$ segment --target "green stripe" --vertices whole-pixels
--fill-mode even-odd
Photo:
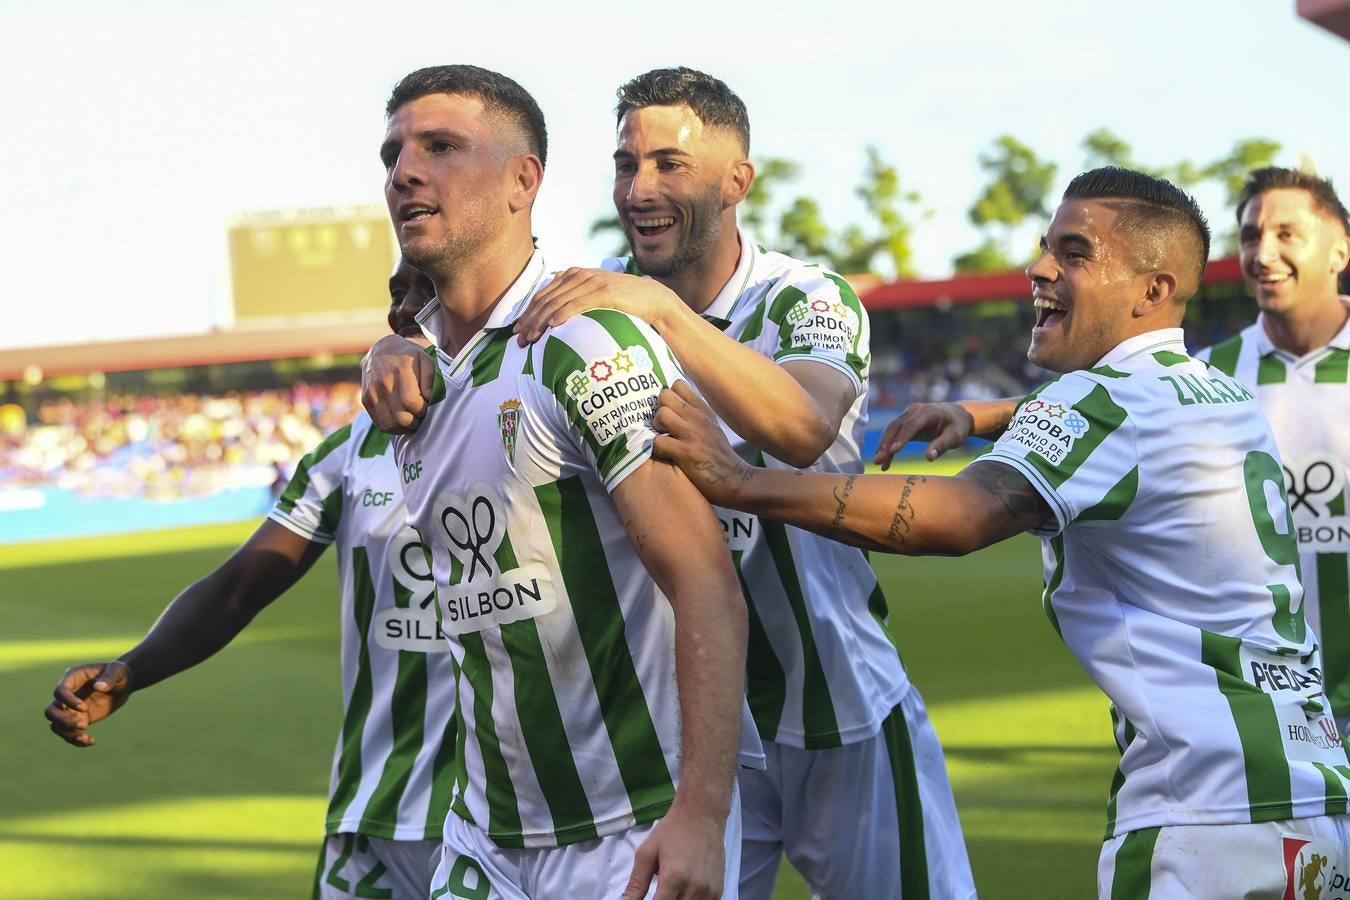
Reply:
[[[424,350],[433,360],[433,383],[428,402],[428,406],[433,405],[443,400],[446,395],[446,387],[443,374],[441,370],[440,359],[434,346],[429,346]]]
[[[1326,801],[1325,816],[1342,815],[1347,812],[1347,795],[1345,785],[1340,776],[1329,767],[1321,763],[1313,761],[1313,765],[1322,775],[1324,779]]]
[[[841,746],[842,742],[827,679],[814,637],[811,619],[797,572],[785,526],[781,523],[761,518],[759,522],[789,605],[801,643],[802,665],[802,722],[804,748],[810,750],[824,749]]]
[[[1055,561],[1055,565],[1050,576],[1045,583],[1042,597],[1043,607],[1057,635],[1062,638],[1062,634],[1052,602],[1054,594],[1058,589],[1062,581],[1065,567],[1064,540],[1062,532],[1051,538],[1050,543]]]
[[[868,607],[870,613],[888,642],[894,647],[898,656],[900,655],[898,645],[889,627],[889,610],[887,601],[879,582],[878,582],[869,596]],[[865,550],[863,555],[868,558],[868,565],[872,564]]]
[[[626,636],[624,613],[616,595],[600,534],[580,476],[574,476],[535,488],[535,493],[546,521],[581,642],[619,770],[637,825],[660,817],[668,809],[674,795],[674,785],[646,697],[639,680]]]
[[[747,666],[746,699],[762,740],[775,741],[786,702],[787,688],[785,671],[775,652],[754,603],[748,600],[752,594],[741,570],[744,551],[732,551],[733,564],[739,579],[743,597],[747,598],[749,625],[747,648]]]
[[[1347,493],[1350,493],[1350,488],[1346,488],[1329,502],[1327,506],[1328,514],[1332,516],[1340,516],[1345,515]]]
[[[761,300],[756,308],[748,318],[747,325],[737,339],[741,344],[750,343],[762,334],[765,318],[766,300]]]
[[[1127,418],[1126,411],[1114,402],[1104,387],[1096,385],[1090,393],[1073,405],[1073,409],[1088,420],[1089,428],[1086,434],[1076,439],[1062,463],[1054,466],[1038,454],[1031,453],[1024,458],[1039,471],[1050,485],[1057,489],[1075,473],[1082,464]]]
[[[787,314],[797,303],[806,300],[806,293],[793,286],[788,286],[772,299],[767,318],[780,327],[785,323]],[[781,349],[788,349],[788,340],[785,336],[781,341]]]
[[[898,895],[908,900],[926,900],[930,897],[922,802],[919,790],[917,772],[911,739],[901,707],[897,705],[885,719],[882,728],[888,750],[899,831],[900,882]]]
[[[578,409],[577,401],[568,393],[567,382],[572,374],[584,371],[586,363],[571,347],[559,338],[549,336],[545,341],[542,360],[543,372],[542,379],[544,384],[553,394],[556,400],[564,410],[573,426],[578,431],[593,455],[600,459],[602,448],[586,424]],[[626,438],[621,434],[613,443],[626,451]]]
[[[1271,697],[1242,679],[1239,653],[1241,645],[1240,639],[1201,630],[1201,662],[1215,669],[1218,688],[1228,701],[1242,749],[1249,806],[1253,822],[1292,818],[1291,781],[1289,766],[1280,734],[1280,726]]]
[[[858,323],[854,337],[852,351],[846,355],[845,362],[861,380],[864,376],[870,359],[870,354],[865,355],[861,352],[866,318],[866,313],[854,290],[843,278],[833,273],[825,272],[826,277],[838,288],[840,302],[854,311]]]
[[[391,437],[372,425],[369,429],[358,450],[358,458],[377,458],[384,455],[390,445]]]
[[[594,309],[582,315],[600,324],[620,349],[627,349],[634,346],[641,346],[650,356],[654,374],[663,386],[669,387],[670,381],[660,364],[659,356],[651,343],[639,329],[632,318],[626,314],[607,309]]]
[[[448,718],[432,765],[430,795],[424,831],[424,839],[431,840],[441,838],[446,818],[450,813],[451,803],[454,796],[457,750],[462,759],[463,729],[458,712]]]
[[[320,462],[340,446],[350,437],[351,427],[350,423],[333,432],[302,458],[293,477],[277,502],[277,510],[286,513],[292,513],[295,505],[308,489],[310,479],[309,470]]]
[[[1317,600],[1320,611],[1320,630],[1322,657],[1326,679],[1325,690],[1333,709],[1345,717],[1350,711],[1350,567],[1350,553],[1323,553],[1316,555]]]
[[[426,708],[428,671],[426,653],[398,650],[398,672],[389,702],[390,724],[393,742],[376,787],[364,811],[359,830],[365,834],[393,840],[399,819],[399,809],[417,757],[423,746]]]
[[[1129,373],[1123,372],[1108,366],[1103,365],[1089,370],[1089,372],[1100,376],[1117,379],[1130,377]]]
[[[1091,520],[1114,521],[1122,518],[1137,495],[1139,479],[1138,466],[1136,465],[1114,486],[1103,496],[1102,500],[1079,515],[1076,521],[1082,522]]]
[[[1152,357],[1161,365],[1168,367],[1187,362],[1191,358],[1183,354],[1174,352],[1174,351],[1163,350],[1152,353]]]
[[[1125,836],[1116,854],[1111,888],[1110,900],[1147,900],[1151,890],[1151,863],[1155,844],[1160,830],[1158,826],[1131,832]]]
[[[1330,348],[1328,355],[1317,363],[1314,370],[1314,382],[1319,383],[1346,384],[1350,374],[1350,350],[1338,348]]]
[[[455,749],[453,757],[453,791],[450,810],[475,826],[480,827],[469,809],[465,798],[468,787],[466,743],[468,732],[460,688],[463,675],[460,665],[452,652],[450,658],[456,686],[455,729]],[[439,604],[437,606],[439,623]]]
[[[516,709],[523,738],[553,823],[553,831],[564,844],[598,837],[592,811],[573,756],[536,623],[532,618],[501,626],[502,641],[511,659]]]
[[[353,583],[353,615],[355,631],[359,642],[356,674],[342,729],[338,767],[338,781],[330,801],[326,824],[331,834],[356,796],[362,772],[361,741],[364,726],[370,711],[372,699],[372,675],[367,640],[375,602],[375,595],[366,548],[355,546],[352,550],[351,564]]]
[[[1105,839],[1110,840],[1114,835],[1117,812],[1117,800],[1119,792],[1124,786],[1126,779],[1122,768],[1119,764],[1114,773],[1109,790],[1107,806],[1107,822]],[[1113,702],[1109,707],[1112,724],[1112,733],[1122,757],[1136,735],[1134,727],[1121,715]],[[1117,732],[1122,730],[1123,722],[1123,736],[1116,737]]]
[[[1257,377],[1257,386],[1271,384],[1285,383],[1287,376],[1286,365],[1273,352],[1262,357],[1259,361]]]
[[[1243,343],[1241,335],[1237,335],[1213,346],[1210,350],[1208,363],[1231,377],[1235,377],[1239,357]]]
[[[494,698],[490,663],[487,658],[482,633],[468,632],[458,636],[463,648],[463,673],[473,688],[473,711],[475,723],[475,736],[483,762],[483,773],[474,773],[475,778],[481,777],[488,806],[488,836],[499,846],[521,850],[524,846],[518,803],[510,773],[503,755],[493,716]]]
[[[310,896],[312,900],[321,900],[321,881],[324,875],[327,852],[327,840],[326,838],[320,842],[320,846],[317,864]]]
[[[471,369],[471,382],[474,387],[480,387],[494,380],[498,377],[507,347],[514,336],[509,328],[493,329],[474,357]]]

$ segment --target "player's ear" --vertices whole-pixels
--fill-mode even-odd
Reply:
[[[511,186],[509,201],[509,207],[512,212],[518,212],[532,206],[542,181],[543,167],[539,158],[533,154],[523,154],[513,157],[508,163],[507,168]]]
[[[1330,259],[1333,273],[1339,274],[1345,271],[1350,262],[1350,238],[1342,232],[1333,243],[1331,250]]]
[[[755,176],[754,164],[748,159],[740,158],[732,161],[729,165],[728,172],[723,184],[723,206],[734,206],[743,201],[748,194]]]
[[[1171,305],[1178,297],[1180,283],[1177,274],[1165,268],[1147,273],[1143,276],[1145,280],[1144,289],[1136,302],[1134,312],[1135,316],[1144,316]]]

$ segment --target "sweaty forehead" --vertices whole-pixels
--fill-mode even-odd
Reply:
[[[1077,199],[1063,201],[1058,208],[1047,230],[1046,239],[1051,243],[1060,238],[1075,236],[1081,237],[1098,246],[1109,240],[1114,233],[1119,217],[1118,211],[1098,201]]]
[[[1282,188],[1267,191],[1255,196],[1243,209],[1242,222],[1253,224],[1263,221],[1281,223],[1308,221],[1320,216],[1330,219],[1317,207],[1311,194],[1304,190],[1296,188],[1286,189]]]
[[[633,109],[625,113],[618,126],[617,142],[620,149],[638,153],[667,149],[681,150],[690,154],[721,150],[730,137],[721,129],[707,126],[689,106],[655,106]]]

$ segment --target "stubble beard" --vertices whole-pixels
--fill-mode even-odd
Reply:
[[[691,232],[678,243],[673,253],[665,260],[645,261],[639,257],[637,261],[644,275],[663,277],[676,276],[706,256],[718,237],[720,226],[721,204],[720,189],[707,193],[691,206],[688,220],[691,225]],[[630,235],[630,246],[637,246]]]

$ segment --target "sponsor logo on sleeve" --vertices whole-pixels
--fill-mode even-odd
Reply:
[[[634,425],[648,427],[655,413],[662,384],[656,375],[650,354],[644,346],[633,345],[608,356],[595,358],[569,377],[566,389],[574,401],[590,432],[601,445],[608,444]]]
[[[430,653],[449,652],[445,633],[438,627],[434,607],[434,579],[428,550],[414,529],[404,525],[387,545],[386,562],[390,573],[396,583],[410,594],[408,607],[389,607],[379,610],[374,617],[372,628],[376,644],[388,650]]]
[[[836,299],[815,298],[799,300],[788,312],[786,317],[791,329],[791,346],[811,348],[815,350],[847,354],[853,352],[860,325],[858,314],[845,303]]]
[[[1286,458],[1284,465],[1284,480],[1300,548],[1303,552],[1350,552],[1350,516],[1331,514],[1331,503],[1341,497],[1346,489],[1345,467],[1343,463],[1330,454],[1312,454],[1299,458]]]
[[[437,536],[459,564],[460,577],[454,584],[437,586],[437,603],[440,613],[440,630],[451,635],[475,632],[544,615],[554,609],[557,601],[550,571],[544,563],[531,562],[503,570],[496,557],[506,535],[507,525],[506,507],[492,486],[479,482],[463,497],[447,492],[438,495],[437,504],[440,509]]]
[[[1075,442],[1090,431],[1090,422],[1080,412],[1061,402],[1035,399],[1025,404],[1018,410],[1002,440],[1020,445],[1055,466],[1063,463]]]

